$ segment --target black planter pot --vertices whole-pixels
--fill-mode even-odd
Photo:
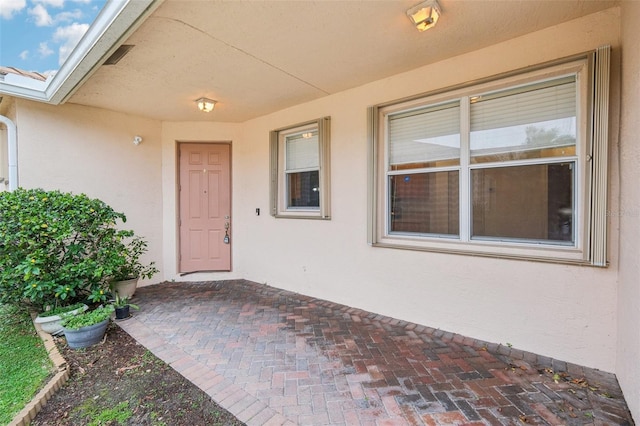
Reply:
[[[125,319],[129,317],[130,315],[130,307],[131,306],[128,305],[121,307],[116,307],[115,310],[116,319]]]

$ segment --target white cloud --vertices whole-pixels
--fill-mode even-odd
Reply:
[[[88,24],[83,24],[73,23],[71,25],[57,28],[52,39],[55,41],[61,43],[59,50],[59,65],[62,66],[84,34],[88,30],[89,26]]]
[[[11,19],[15,13],[19,12],[26,7],[26,0],[0,0],[0,17],[7,19]]]
[[[36,26],[40,27],[49,26],[53,25],[53,20],[47,11],[45,7],[38,3],[36,6],[28,10],[28,14],[34,17]]]
[[[61,8],[64,6],[65,0],[33,0],[34,3],[37,3],[52,7]]]
[[[70,22],[76,20],[80,20],[83,16],[83,14],[81,10],[77,9],[76,10],[70,11],[66,11],[59,13],[54,16],[54,22],[57,23]]]
[[[27,59],[29,55],[29,51],[27,50],[23,50],[19,55],[20,59],[25,60]]]
[[[83,13],[80,9],[70,10],[66,10],[56,14],[50,15],[47,9],[41,4],[35,4],[37,5],[28,10],[29,15],[33,17],[37,27],[51,26],[63,23],[68,23],[79,20],[83,17]]]
[[[45,57],[49,56],[54,53],[53,50],[48,47],[48,43],[46,42],[42,42],[39,44],[38,53],[39,53],[41,57]]]

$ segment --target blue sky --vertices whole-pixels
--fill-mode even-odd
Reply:
[[[58,70],[104,6],[107,0],[0,0],[0,66],[9,66],[18,68],[28,71],[36,71],[42,73],[47,73]]]

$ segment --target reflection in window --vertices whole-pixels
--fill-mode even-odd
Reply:
[[[320,204],[319,181],[319,171],[307,171],[309,172],[287,173],[287,203],[288,207],[298,207],[319,208]]]
[[[555,242],[574,242],[574,232],[573,228],[574,216],[573,195],[574,163],[559,163],[477,169],[472,171],[472,238],[500,238]]]
[[[389,157],[389,198],[390,205],[389,216],[389,231],[395,233],[410,233],[455,236],[459,235],[459,195],[460,135],[460,103],[457,101],[419,108],[414,110],[393,114],[389,118],[389,138],[390,142]]]
[[[270,131],[271,199],[271,215],[280,218],[288,217],[330,220],[330,116],[277,130]]]
[[[371,107],[369,111],[370,168],[369,181],[368,242],[374,246],[552,261],[607,266],[607,191],[609,87],[610,47],[603,47],[582,56],[560,61],[548,66],[540,66],[486,79]]]
[[[303,131],[285,136],[285,173],[287,177],[287,186],[286,190],[287,196],[287,208],[296,207],[304,207],[319,208],[320,204],[319,189],[319,156],[318,131],[303,130]]]
[[[460,164],[460,110],[459,101],[433,106],[396,114],[389,116],[389,130],[390,146],[389,159],[392,170],[402,170],[433,167],[456,166]]]
[[[465,227],[465,238],[469,240],[502,240],[575,245],[575,193],[574,182],[576,147],[576,75],[466,97],[438,104],[422,106],[399,112],[390,112],[388,116],[387,215],[387,233],[397,235],[416,235],[440,237],[461,237],[461,226]],[[468,102],[468,108],[461,108],[461,102]],[[469,133],[462,135],[460,130],[466,127]],[[468,139],[468,146],[460,144],[463,139]]]
[[[520,160],[536,158],[559,157],[575,155],[576,133],[576,86],[575,75],[563,79],[541,83],[516,89],[472,97],[471,102],[471,132],[470,137],[471,163]]]
[[[453,235],[459,235],[459,180],[457,171],[449,172],[421,173],[412,174],[396,175],[390,176],[390,232]]]

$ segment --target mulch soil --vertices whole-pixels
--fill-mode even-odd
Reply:
[[[218,405],[205,393],[143,347],[113,322],[109,327],[104,342],[89,348],[72,350],[67,347],[64,337],[55,340],[58,348],[70,367],[71,376],[67,383],[59,389],[32,421],[32,425],[54,426],[63,425],[168,425],[244,425],[239,420]]]

